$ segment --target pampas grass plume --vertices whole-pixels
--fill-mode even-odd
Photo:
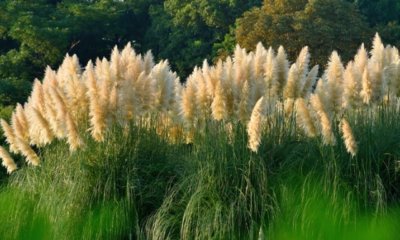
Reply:
[[[261,97],[256,103],[253,110],[249,121],[247,127],[247,131],[249,139],[248,142],[248,146],[253,152],[257,152],[260,144],[261,143],[262,127],[263,118],[265,114],[264,105],[264,97]]]
[[[0,122],[1,125],[7,142],[8,142],[10,147],[10,151],[13,153],[18,153],[19,151],[16,140],[16,137],[13,129],[5,120],[1,119]]]
[[[285,51],[283,47],[281,46],[280,45],[276,58],[276,78],[277,84],[276,88],[278,96],[282,94],[283,89],[286,84],[289,68],[289,61],[287,60],[287,56]]]
[[[372,85],[369,74],[368,69],[369,68],[365,68],[362,77],[362,90],[360,93],[361,96],[365,104],[369,104],[371,102],[373,89],[372,90]]]
[[[333,133],[330,119],[328,114],[325,110],[324,105],[319,96],[319,95],[315,94],[317,95],[313,95],[310,97],[310,101],[312,106],[316,112],[318,114],[321,126],[321,134],[323,138],[323,143],[326,145],[334,145],[336,144],[336,140]]]
[[[7,169],[7,173],[10,174],[17,169],[17,166],[12,158],[5,148],[4,148],[0,146],[0,157],[3,161],[2,160],[2,165]]]
[[[221,81],[218,81],[216,87],[215,95],[213,101],[211,105],[212,111],[212,115],[215,120],[219,121],[225,119],[227,115],[226,109],[225,98],[223,89],[221,85],[222,85]]]
[[[32,129],[31,137],[32,139],[34,135],[33,132],[38,129],[39,131],[38,136],[39,134],[38,139],[33,139],[36,140],[31,143],[37,143],[40,145],[44,145],[49,143],[53,140],[54,136],[52,132],[50,124],[40,112],[40,111],[33,107],[30,108],[32,127],[29,129]]]
[[[298,70],[299,70],[296,64],[292,64],[291,69],[290,67],[287,83],[284,90],[284,99],[293,99],[297,98],[298,95],[299,97],[299,80],[301,80],[297,78],[298,76]]]
[[[94,139],[99,142],[104,141],[104,132],[106,128],[105,117],[103,106],[101,104],[99,96],[99,92],[96,79],[94,75],[92,62],[91,64],[90,60],[86,68],[87,85],[88,91],[87,93],[89,98],[89,104],[90,128],[91,134]]]
[[[67,140],[69,144],[70,148],[71,153],[72,152],[76,150],[83,145],[82,139],[80,138],[77,127],[70,114],[67,114],[66,117],[67,135]]]
[[[340,123],[340,128],[342,133],[342,137],[345,143],[346,148],[348,153],[350,153],[352,156],[353,157],[356,155],[357,151],[357,144],[354,137],[353,132],[348,121],[344,118],[343,118]]]
[[[34,151],[29,145],[27,142],[19,138],[16,138],[16,143],[22,155],[26,157],[26,161],[30,164],[34,166],[38,166],[40,164],[40,160],[36,153]]]
[[[300,125],[304,130],[308,137],[315,137],[317,133],[316,127],[315,127],[313,118],[312,117],[310,112],[304,99],[299,97],[296,101],[296,108],[297,118]]]
[[[308,96],[312,91],[317,79],[319,69],[319,65],[315,65],[309,72],[307,75],[303,88],[301,93],[301,97],[304,98],[308,97]]]

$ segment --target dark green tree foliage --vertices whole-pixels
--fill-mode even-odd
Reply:
[[[6,0],[0,2],[0,105],[6,105],[23,101],[30,89],[30,81],[43,75],[44,68],[48,65],[55,67],[61,62],[65,54],[77,54],[83,64],[90,59],[106,56],[114,45],[124,46],[128,41],[141,42],[149,22],[147,9],[151,1],[122,1],[104,0],[94,1],[74,0],[54,1],[39,0],[35,1],[21,0]],[[136,44],[136,49],[141,50],[140,45]]]
[[[163,4],[157,5],[153,5],[150,9],[149,13],[151,17],[151,26],[147,32],[145,44],[146,48],[153,50],[156,56],[169,59],[173,67],[179,74],[183,78],[189,74],[192,70],[193,66],[201,64],[205,58],[212,59],[218,57],[219,48],[230,47],[223,44],[226,35],[235,22],[235,19],[250,8],[261,4],[261,0],[253,0],[249,1],[241,0],[224,0],[220,1],[206,0],[166,0]],[[233,45],[231,41],[229,43]]]
[[[266,46],[272,46],[276,48],[280,45],[283,45],[293,60],[302,47],[308,45],[310,49],[314,63],[325,64],[330,54],[333,50],[337,50],[344,60],[348,60],[354,54],[361,42],[365,41],[370,35],[367,25],[353,4],[339,0],[265,0],[263,6],[245,13],[244,16],[237,21],[236,38],[237,42],[243,47],[253,50],[257,43],[261,41]]]
[[[357,5],[361,12],[365,17],[366,20],[374,31],[379,32],[384,42],[397,46],[400,46],[400,0],[373,0],[375,1],[367,0],[352,0]]]

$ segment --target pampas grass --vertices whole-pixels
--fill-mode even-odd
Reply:
[[[11,174],[11,173],[17,169],[17,166],[14,161],[11,157],[7,150],[0,146],[0,157],[2,160],[2,165],[7,169],[7,173]]]
[[[295,103],[296,105],[297,121],[304,130],[308,137],[314,137],[317,135],[317,131],[314,123],[315,121],[312,117],[312,116],[306,102],[303,98],[298,98]]]
[[[248,145],[250,149],[254,152],[257,152],[260,144],[261,143],[261,139],[263,128],[263,118],[265,114],[264,98],[262,97],[257,101],[256,105],[255,105],[251,115],[250,120],[247,126],[247,131],[249,139],[249,143]]]
[[[336,237],[340,239],[345,235],[334,235],[337,229],[360,229],[362,222],[360,212],[372,212],[374,221],[391,209],[388,204],[398,203],[397,175],[399,131],[399,99],[396,93],[398,54],[391,46],[370,56],[362,45],[353,61],[344,67],[337,53],[333,53],[327,68],[320,77],[318,65],[309,70],[310,56],[306,47],[302,50],[294,63],[290,65],[282,46],[276,51],[258,44],[255,52],[248,52],[237,45],[234,55],[213,65],[206,62],[200,67],[196,67],[183,85],[165,60],[155,63],[150,51],[143,56],[136,53],[129,44],[121,50],[114,48],[110,59],[98,59],[81,68],[76,56],[67,56],[57,72],[47,67],[43,81],[36,80],[28,102],[16,107],[10,123],[1,121],[12,156],[0,147],[0,156],[7,171],[13,173],[7,180],[5,189],[17,191],[17,197],[8,203],[3,201],[5,194],[0,190],[0,218],[9,219],[0,228],[0,235],[10,239],[36,237],[35,231],[50,239],[80,238],[85,239],[213,239],[302,238],[307,239]],[[384,97],[374,83],[380,70],[383,74]],[[367,86],[363,88],[363,73],[367,74]],[[41,165],[39,169],[25,165]],[[335,144],[341,135],[342,144]],[[362,101],[368,95],[368,105]],[[29,162],[24,165],[21,155]],[[81,93],[72,92],[76,86]]]
[[[333,124],[349,111],[361,108],[368,112],[383,100],[395,99],[399,94],[399,54],[397,49],[390,46],[384,47],[378,35],[375,35],[370,58],[363,44],[352,61],[344,67],[337,52],[333,51],[323,75],[318,77],[319,65],[309,70],[310,56],[308,47],[303,47],[294,63],[290,65],[283,47],[279,47],[276,53],[271,47],[266,49],[261,43],[257,45],[255,52],[249,52],[237,45],[232,56],[211,65],[205,60],[201,68],[196,67],[183,86],[165,59],[156,64],[150,51],[144,56],[136,53],[129,44],[121,50],[114,48],[109,59],[97,59],[95,65],[90,61],[83,70],[80,66],[77,56],[66,56],[60,68],[56,72],[47,66],[43,82],[35,79],[32,92],[25,107],[19,104],[11,118],[11,126],[3,120],[2,124],[11,152],[16,153],[23,147],[26,156],[31,156],[29,162],[36,162],[29,145],[42,147],[57,139],[66,139],[72,152],[83,146],[83,134],[87,129],[96,141],[101,142],[106,140],[107,132],[116,125],[122,126],[127,131],[133,124],[146,123],[147,128],[156,123],[159,135],[171,135],[172,142],[178,142],[177,136],[184,137],[188,143],[194,141],[196,135],[202,135],[207,128],[222,120],[227,124],[240,124],[247,127],[250,133],[249,145],[252,151],[257,151],[261,132],[256,130],[259,123],[265,121],[266,117],[260,109],[260,105],[282,106],[285,112],[282,121],[293,121],[305,131],[306,135],[312,137],[320,135],[325,145],[334,145],[336,141]],[[184,134],[177,133],[183,129]],[[172,127],[171,131],[163,130]]]
[[[356,155],[357,151],[357,144],[353,134],[353,132],[348,121],[344,118],[343,118],[340,123],[340,128],[342,133],[342,137],[343,139],[347,150],[352,156],[353,157]]]

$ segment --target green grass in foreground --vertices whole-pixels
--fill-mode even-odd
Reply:
[[[373,116],[366,112],[356,112],[348,116],[359,145],[359,154],[352,159],[341,142],[334,147],[322,145],[319,139],[310,139],[295,133],[292,119],[279,112],[269,119],[262,144],[257,154],[251,153],[247,146],[247,135],[244,127],[239,124],[234,126],[233,137],[226,133],[224,123],[209,122],[204,134],[196,136],[193,144],[188,145],[183,143],[171,144],[162,136],[157,135],[156,130],[134,125],[129,131],[117,127],[108,133],[105,143],[96,143],[87,136],[85,148],[71,154],[65,142],[58,142],[39,150],[43,161],[39,168],[22,167],[3,184],[0,194],[0,235],[2,239],[212,239],[280,239],[396,239],[400,223],[400,178],[396,168],[400,155],[400,114],[396,108],[377,108]],[[336,137],[340,136],[335,128]]]

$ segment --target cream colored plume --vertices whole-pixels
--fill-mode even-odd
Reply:
[[[287,83],[284,90],[284,99],[296,99],[300,94],[301,85],[300,84],[299,74],[299,70],[296,64],[292,64],[292,65],[289,71]]]
[[[242,90],[241,88],[240,101],[238,105],[237,114],[237,115],[242,124],[246,124],[249,118],[249,114],[251,110],[249,110],[249,104],[248,100],[249,90],[248,82],[246,81],[245,80]]]
[[[92,63],[90,61],[87,66],[85,71],[88,91],[87,93],[89,98],[89,107],[90,125],[90,129],[92,137],[97,141],[104,141],[104,133],[106,129],[106,126],[104,110],[99,98],[98,91],[97,81],[94,75]]]
[[[344,73],[343,90],[343,102],[342,106],[346,108],[355,108],[360,102],[359,94],[361,90],[361,85],[359,81],[359,79],[355,70],[354,69],[354,63],[350,62],[347,66]]]
[[[55,105],[57,126],[59,127],[60,134],[58,135],[62,138],[66,137],[67,132],[65,123],[66,119],[67,112],[68,110],[64,99],[65,99],[62,93],[59,89],[52,87],[48,90],[50,90],[50,95],[52,100]]]
[[[368,71],[368,68],[365,68],[362,77],[362,89],[360,93],[360,95],[362,98],[364,103],[366,104],[370,104],[372,97],[372,91],[373,93],[372,85]]]
[[[5,138],[6,136],[6,141],[8,142],[10,147],[10,151],[13,153],[18,153],[19,151],[17,144],[16,137],[13,129],[5,120],[1,119],[0,122],[1,125],[4,133]]]
[[[348,153],[349,153],[354,157],[357,153],[357,144],[354,137],[353,132],[348,121],[344,118],[343,118],[340,123],[340,128],[342,133],[342,137],[344,141]]]
[[[67,113],[65,117],[66,119],[67,137],[67,141],[70,147],[69,147],[71,152],[74,151],[83,146],[83,142],[79,135],[77,127],[74,121],[69,113]]]
[[[247,125],[248,141],[248,146],[253,152],[257,152],[260,144],[261,142],[262,133],[263,125],[262,127],[263,122],[263,118],[265,117],[264,101],[264,97],[261,97],[257,102],[255,105],[253,110],[251,114],[250,120]]]
[[[37,79],[35,79],[33,85],[31,96],[31,98],[32,106],[35,107],[43,116],[45,113],[45,108],[46,110],[45,103],[45,96],[42,83]]]
[[[256,47],[254,58],[254,72],[255,78],[258,78],[263,77],[264,73],[264,66],[267,56],[267,52],[261,42],[259,42]]]
[[[310,98],[310,102],[313,108],[319,117],[321,129],[321,134],[323,139],[323,143],[326,145],[335,145],[336,143],[336,139],[333,133],[331,122],[331,121],[328,114],[325,109],[324,105],[319,96],[320,95],[313,94]]]
[[[194,100],[196,96],[196,92],[197,90],[196,85],[194,81],[194,79],[188,79],[186,86],[182,92],[181,109],[181,113],[183,117],[186,126],[193,126],[194,123],[197,116],[196,112],[197,108]]]
[[[289,65],[289,61],[287,60],[287,56],[285,51],[283,47],[281,46],[280,45],[276,58],[276,78],[277,82],[276,91],[279,97],[282,94],[284,86],[286,85],[286,82],[288,77]]]
[[[36,153],[34,151],[27,142],[19,138],[16,138],[16,143],[18,148],[23,156],[25,156],[27,163],[34,166],[38,166],[40,164],[40,160]]]
[[[365,48],[364,45],[365,44],[362,44],[357,53],[355,57],[354,58],[354,65],[355,69],[359,71],[362,74],[367,66],[368,62],[368,53]]]
[[[40,113],[40,111],[33,107],[28,107],[28,112],[29,120],[31,123],[29,131],[30,137],[30,143],[35,145],[42,146],[48,144],[53,140],[54,136],[51,129],[49,121]]]
[[[299,85],[302,87],[304,84],[306,77],[307,74],[309,70],[310,55],[308,50],[308,46],[304,46],[306,47],[303,47],[295,63],[298,69],[298,77]]]
[[[195,98],[199,113],[199,117],[203,119],[205,119],[208,117],[210,109],[211,101],[210,97],[207,93],[206,83],[199,69],[196,67],[193,72],[191,76],[189,76],[189,79],[192,78],[196,80],[190,80],[195,82],[197,86],[196,94],[196,98]]]
[[[327,90],[325,94],[327,95],[326,100],[327,100],[326,104],[326,109],[328,113],[333,114],[339,114],[342,109],[342,94],[343,90],[342,87],[344,75],[344,68],[342,64],[341,60],[337,52],[333,51],[329,60],[327,71],[325,71],[325,76],[327,84]]]
[[[319,69],[319,65],[315,65],[308,73],[304,84],[302,88],[301,95],[302,98],[307,98],[311,93],[316,82],[318,74]]]
[[[29,133],[28,131],[29,129],[27,125],[24,126],[24,123],[18,118],[16,113],[14,112],[11,117],[11,126],[16,137],[19,138],[23,139],[25,141],[29,141]],[[25,122],[26,124],[28,123],[26,122]]]
[[[0,157],[2,160],[2,165],[7,169],[7,173],[10,174],[17,169],[17,166],[14,161],[10,155],[7,151],[7,150],[0,146]]]
[[[308,108],[306,101],[302,98],[298,98],[295,103],[296,107],[297,121],[301,128],[303,128],[308,137],[314,137],[317,135],[317,131],[315,126],[314,123],[315,122]]]
[[[266,87],[265,88],[265,95],[273,98],[279,95],[281,88],[282,87],[278,81],[278,70],[277,61],[276,61],[274,52],[272,48],[269,48],[267,52],[266,60],[264,66],[264,78]]]
[[[213,118],[218,121],[225,119],[227,117],[226,106],[225,96],[224,91],[222,85],[223,84],[219,81],[216,86],[215,96],[211,105],[212,113]]]
[[[174,99],[174,82],[177,77],[175,74],[170,71],[169,65],[168,61],[162,61],[152,68],[151,77],[155,84],[155,94],[154,98],[157,100],[155,102],[157,110],[158,109],[161,111],[166,111],[170,109],[173,103]]]

